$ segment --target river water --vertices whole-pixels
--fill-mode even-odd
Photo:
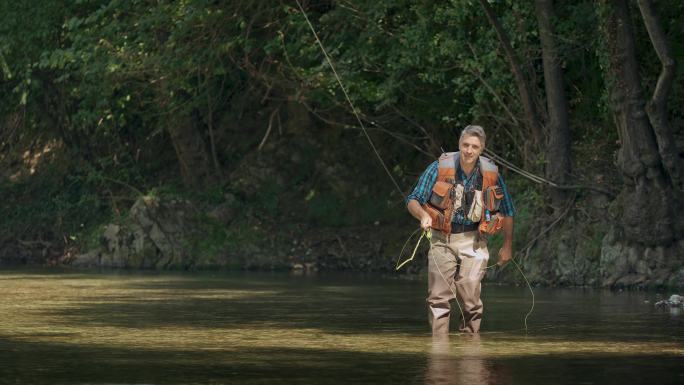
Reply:
[[[659,298],[656,292],[617,292],[582,289],[535,289],[535,305],[525,334],[523,318],[530,308],[532,298],[528,288],[484,285],[485,314],[482,334],[475,336],[452,334],[448,341],[433,341],[429,334],[424,299],[427,282],[371,275],[336,275],[300,276],[250,273],[228,274],[110,273],[33,271],[0,271],[0,384],[25,384],[362,384],[684,384],[684,315],[652,305]]]

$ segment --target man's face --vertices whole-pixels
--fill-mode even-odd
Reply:
[[[460,155],[461,154],[460,158],[464,165],[470,166],[475,164],[478,158],[483,151],[483,147],[480,140],[477,136],[465,135],[459,144]]]

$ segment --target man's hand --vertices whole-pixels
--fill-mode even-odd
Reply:
[[[427,230],[431,228],[432,226],[432,218],[426,213],[421,217],[420,224],[421,222],[421,227],[423,230]]]
[[[508,262],[512,257],[512,247],[510,246],[503,246],[499,251],[498,256],[499,254],[499,259],[496,265],[503,266],[508,263]]]
[[[414,200],[409,200],[407,207],[412,216],[420,221],[420,225],[423,230],[427,230],[431,228],[432,224],[432,220],[430,216],[421,206],[418,201]]]

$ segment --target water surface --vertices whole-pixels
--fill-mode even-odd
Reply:
[[[684,384],[684,315],[653,307],[657,293],[570,289],[535,289],[535,306],[525,334],[523,318],[530,308],[531,296],[527,288],[484,285],[485,314],[482,333],[477,337],[452,333],[448,341],[433,341],[429,333],[425,308],[426,282],[375,276],[332,275],[294,276],[283,274],[168,274],[7,271],[0,273],[0,383],[103,384],[190,384],[194,383],[235,384],[426,384]]]

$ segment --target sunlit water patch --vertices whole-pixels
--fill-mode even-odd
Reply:
[[[654,308],[655,293],[568,289],[535,289],[536,303],[525,334],[523,320],[532,300],[525,288],[484,285],[485,316],[481,336],[452,334],[447,341],[430,338],[424,299],[426,288],[425,282],[374,276],[298,276],[266,274],[172,274],[45,272],[8,271],[0,274],[0,383],[190,384],[195,383],[266,384],[347,384],[351,382],[373,384],[467,384],[677,384],[684,383],[681,367],[684,356],[684,316]]]

